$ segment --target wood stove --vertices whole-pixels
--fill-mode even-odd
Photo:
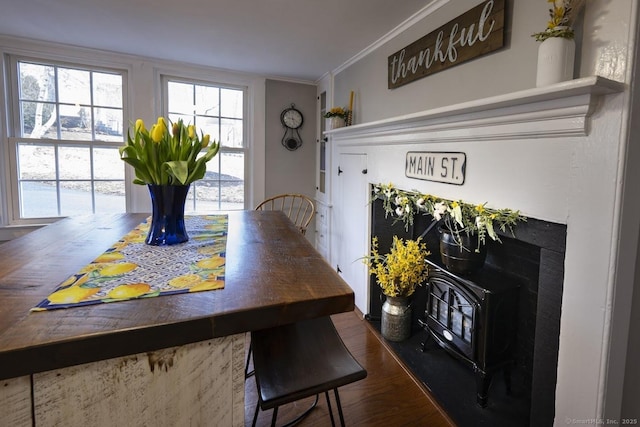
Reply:
[[[427,300],[423,319],[418,319],[419,323],[442,348],[471,367],[476,375],[477,393],[477,403],[484,408],[487,404],[488,392],[493,374],[502,369],[504,373],[508,393],[510,393],[510,369],[514,361],[514,354],[517,326],[517,316],[519,283],[516,279],[486,266],[481,270],[469,276],[463,277],[446,270],[438,261],[428,261],[431,269],[427,283]],[[425,342],[421,348],[425,351]]]

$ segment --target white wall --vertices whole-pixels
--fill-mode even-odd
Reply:
[[[316,85],[295,83],[276,80],[266,80],[266,95],[267,99],[265,125],[266,130],[265,155],[267,173],[265,181],[265,188],[266,198],[281,193],[301,193],[313,198],[315,193],[315,160],[316,140],[315,136],[316,122]],[[280,120],[280,115],[284,109],[289,108],[292,103],[303,115],[303,124],[299,131],[302,142],[302,146],[293,151],[287,150],[281,143],[285,130]]]
[[[314,200],[315,195],[316,117],[316,85],[295,83],[276,80],[266,80],[265,140],[265,198],[284,193],[294,193],[303,194]],[[280,114],[285,108],[289,108],[292,102],[303,115],[303,126],[299,129],[302,142],[302,146],[293,151],[287,150],[281,143],[285,130],[280,121]],[[310,241],[315,241],[315,221],[311,221],[305,235]]]
[[[425,145],[425,149],[436,151],[462,151],[467,153],[469,165],[466,184],[461,187],[415,181],[403,177],[405,146],[394,145],[367,152],[371,182],[386,175],[381,172],[395,167],[399,173],[397,185],[410,189],[417,188],[439,196],[522,210],[525,215],[566,224],[568,229],[556,403],[556,425],[565,425],[565,420],[584,421],[620,417],[626,350],[638,237],[638,219],[627,219],[625,233],[619,230],[624,207],[634,208],[639,196],[622,192],[628,136],[630,91],[604,97],[590,120],[586,136],[535,140],[496,141],[490,144],[471,140]],[[355,124],[364,123],[532,88],[535,84],[537,45],[530,35],[546,26],[548,3],[543,1],[516,0],[508,3],[509,19],[507,45],[503,50],[443,71],[394,90],[387,90],[387,57],[398,50],[476,5],[482,1],[448,2],[434,13],[396,37],[382,44],[372,53],[336,73],[334,82],[336,105],[346,105],[350,89],[356,91]],[[583,34],[578,51],[577,77],[598,75],[627,84],[631,83],[637,9],[637,2],[631,0],[591,0],[584,13]]]

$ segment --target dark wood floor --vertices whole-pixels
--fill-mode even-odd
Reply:
[[[331,317],[345,344],[354,356],[365,368],[368,372],[367,378],[339,389],[346,425],[354,427],[368,426],[409,426],[450,427],[455,425],[421,386],[402,366],[384,344],[382,339],[356,311]],[[330,425],[326,402],[323,396],[312,413],[298,425],[302,426],[325,426]],[[255,382],[251,377],[245,384],[245,425],[251,426],[257,398]],[[278,426],[292,419],[312,402],[312,398],[280,408],[278,415]],[[271,411],[261,412],[258,419],[258,426],[270,426]],[[332,406],[337,417],[337,412],[332,398]]]

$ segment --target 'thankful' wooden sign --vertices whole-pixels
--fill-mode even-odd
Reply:
[[[484,2],[388,57],[388,88],[393,89],[427,76],[496,50],[504,46],[504,40],[505,0],[489,0]]]

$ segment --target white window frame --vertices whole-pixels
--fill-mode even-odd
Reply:
[[[61,216],[30,218],[21,218],[20,210],[17,147],[18,143],[26,141],[42,142],[55,147],[74,145],[88,146],[92,149],[96,147],[118,147],[124,144],[124,137],[126,137],[128,110],[128,69],[117,68],[94,64],[89,61],[66,61],[44,57],[37,57],[18,54],[8,54],[4,56],[6,91],[7,98],[6,107],[7,127],[4,133],[6,148],[4,152],[7,157],[5,163],[7,181],[4,213],[8,219],[2,222],[10,226],[39,225],[55,222],[65,216]],[[114,73],[122,76],[122,86],[124,133],[122,141],[78,140],[71,141],[60,139],[33,139],[19,136],[21,126],[20,122],[19,79],[17,66],[19,62],[28,62],[100,72]],[[125,206],[128,206],[128,193],[130,185],[127,181],[127,174],[125,174]],[[90,179],[93,183],[100,180]]]
[[[171,74],[160,74],[162,100],[161,109],[163,117],[168,117],[168,86],[169,82],[182,83],[196,85],[210,86],[222,89],[240,90],[243,94],[243,147],[228,147],[221,145],[219,153],[208,163],[220,161],[222,153],[242,153],[244,158],[244,186],[243,190],[244,198],[244,209],[247,209],[251,202],[250,191],[250,180],[251,178],[250,167],[252,155],[249,140],[249,125],[250,121],[249,106],[249,87],[245,85],[228,83],[224,83],[214,80],[207,80],[200,78],[181,77]],[[211,139],[220,140],[220,135],[211,135]],[[208,213],[198,211],[198,213]]]
[[[166,61],[145,57],[138,57],[116,52],[95,51],[71,46],[10,37],[0,36],[0,242],[18,237],[45,224],[43,220],[15,222],[10,212],[17,201],[10,186],[10,178],[7,137],[11,136],[11,97],[8,61],[11,56],[63,64],[82,64],[88,67],[122,72],[127,75],[123,92],[126,121],[135,121],[138,117],[150,122],[162,114],[162,88],[160,75],[168,75],[211,83],[247,88],[247,97],[245,123],[246,128],[245,139],[248,156],[245,160],[245,209],[251,209],[265,197],[266,156],[265,149],[266,77],[259,75],[206,67],[187,63]],[[147,187],[133,184],[133,169],[125,165],[125,184],[127,213],[149,213],[151,208]]]

